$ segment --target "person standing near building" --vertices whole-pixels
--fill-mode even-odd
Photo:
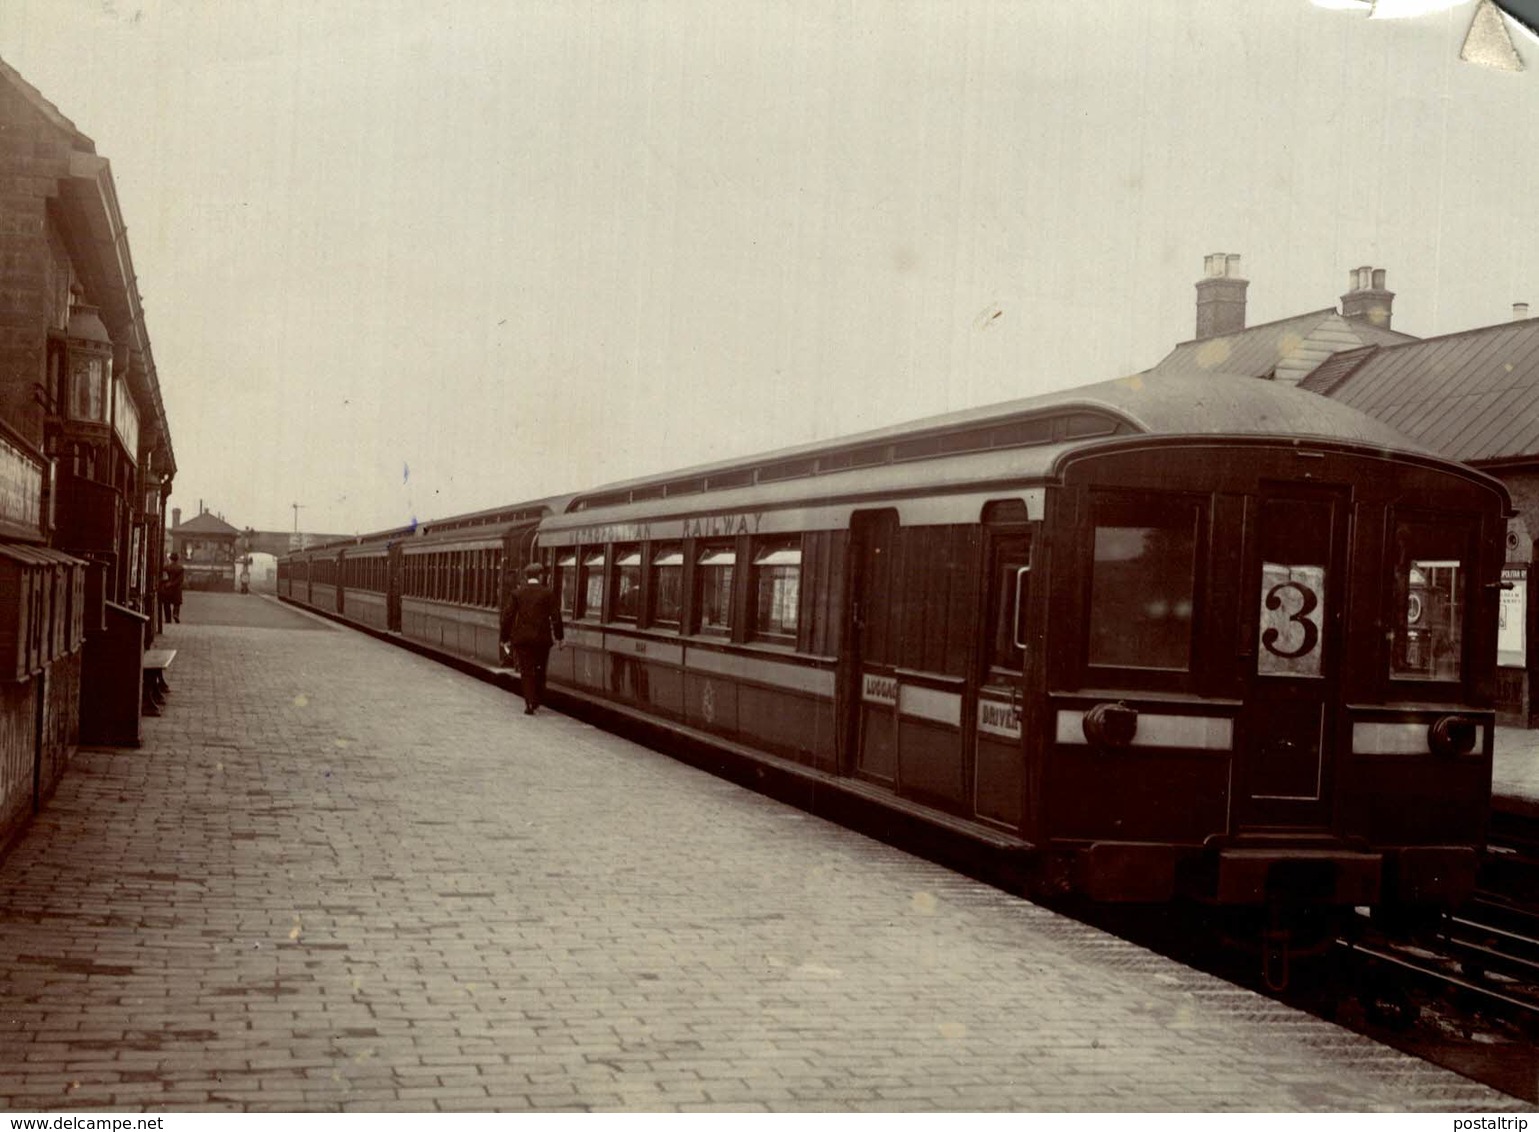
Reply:
[[[515,589],[505,620],[503,636],[509,641],[517,658],[526,716],[534,714],[541,705],[545,689],[548,656],[553,644],[563,639],[564,629],[558,604],[552,591],[543,582],[544,568],[539,562],[531,562],[524,569],[525,580]]]
[[[172,553],[161,584],[162,618],[163,623],[174,621],[179,623],[185,570],[177,553]]]

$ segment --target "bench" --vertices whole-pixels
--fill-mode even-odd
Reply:
[[[170,690],[165,678],[166,671],[171,665],[177,653],[176,649],[151,649],[144,652],[142,662],[143,681],[142,714],[149,716],[158,716],[162,714],[166,696]]]

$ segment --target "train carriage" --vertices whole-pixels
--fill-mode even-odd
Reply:
[[[571,498],[523,527],[550,566],[568,629],[549,671],[553,690],[812,784],[822,797],[854,797],[1028,860],[1034,883],[1113,901],[1199,900],[1258,908],[1270,904],[1447,906],[1471,890],[1489,799],[1496,611],[1508,499],[1497,481],[1424,452],[1372,419],[1310,394],[1260,381],[1168,374],[1127,379],[772,454],[614,485]],[[481,534],[414,543],[386,564],[386,586],[434,587],[435,622],[402,617],[403,635],[487,660],[486,641],[445,635],[447,621],[489,611]],[[290,595],[301,593],[305,570],[289,568]],[[433,545],[438,575],[415,563]]]
[[[565,504],[563,499],[539,500],[366,535],[296,551],[278,561],[278,595],[377,632],[394,634],[448,654],[496,666],[504,662],[499,646],[502,613],[520,568],[531,558],[538,520]]]
[[[1380,424],[1307,393],[1204,376],[1131,379],[822,446],[599,490],[542,523],[573,646],[551,671],[552,681],[802,765],[840,785],[887,792],[896,803],[1013,836],[1038,854],[1038,876],[1106,900],[1165,900],[1179,893],[1226,903],[1261,903],[1282,889],[1332,904],[1457,901],[1470,889],[1488,801],[1495,599],[1508,501],[1494,481],[1423,453]]]

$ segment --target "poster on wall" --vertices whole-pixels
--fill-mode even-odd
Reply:
[[[1506,667],[1524,667],[1526,663],[1526,622],[1527,566],[1510,566],[1504,568],[1502,576],[1504,587],[1500,592],[1498,644],[1498,665]]]
[[[132,529],[130,568],[130,590],[136,596],[143,591],[141,563],[143,556],[143,537],[144,528],[142,524],[135,524]]]

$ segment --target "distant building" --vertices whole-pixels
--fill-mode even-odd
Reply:
[[[109,163],[79,129],[11,67],[0,61],[0,845],[48,797],[80,742],[138,743],[143,645],[156,629],[153,567],[161,560],[164,506],[176,467],[124,222]]]
[[[1372,345],[1394,345],[1418,340],[1412,336],[1391,330],[1393,294],[1385,288],[1385,270],[1359,267],[1349,274],[1349,289],[1341,298],[1341,310],[1329,307],[1250,328],[1245,326],[1247,281],[1239,276],[1240,256],[1221,254],[1205,257],[1205,277],[1197,283],[1196,338],[1178,344],[1151,372],[1167,369],[1189,372],[1194,369],[1297,384],[1336,352]]]
[[[184,589],[230,592],[236,588],[237,561],[246,548],[240,545],[242,532],[215,514],[204,510],[185,524],[180,522],[181,509],[173,509],[173,523],[170,533],[173,553],[178,554],[185,571]]]

